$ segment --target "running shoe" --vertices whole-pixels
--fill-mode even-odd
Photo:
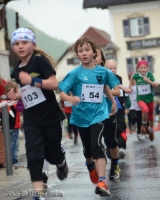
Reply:
[[[145,139],[143,138],[145,137],[141,134],[137,134],[138,141],[139,140]]]
[[[91,170],[89,170],[90,180],[93,182],[91,183],[97,184],[99,180],[99,177],[97,172],[95,168]]]
[[[106,180],[102,181],[98,182],[98,183],[95,189],[95,193],[100,195],[101,196],[106,196],[110,195],[110,192],[107,183],[106,185]]]
[[[118,179],[120,177],[120,173],[121,169],[120,169],[119,165],[111,165],[110,173],[109,174],[109,178],[112,179]]]
[[[25,166],[19,163],[15,163],[14,165],[13,163],[13,168],[15,169],[22,168]]]
[[[68,173],[69,169],[68,171],[68,166],[66,162],[65,165],[63,168],[59,168],[57,167],[56,173],[58,178],[61,180],[65,180],[63,179],[67,178]]]
[[[153,141],[154,139],[154,130],[149,127],[148,128],[149,137],[150,141]]]
[[[125,155],[125,149],[121,148],[119,150],[119,159],[124,159]]]

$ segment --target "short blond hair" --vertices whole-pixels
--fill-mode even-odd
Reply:
[[[108,68],[108,64],[111,62],[116,64],[116,67],[118,65],[117,61],[113,59],[108,59],[110,60],[106,60],[105,65],[106,68]]]
[[[7,81],[7,83],[5,85],[4,89],[4,93],[7,94],[13,87],[15,93],[16,92],[18,91],[18,84],[16,82],[12,81]]]

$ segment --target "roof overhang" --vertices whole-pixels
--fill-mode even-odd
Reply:
[[[107,50],[115,50],[115,51],[119,50],[119,47],[112,42],[109,42],[105,47],[104,49]]]
[[[151,0],[84,0],[83,2],[83,6],[84,10],[86,8],[95,8],[93,7],[99,8],[106,9],[110,6],[114,6],[118,5],[129,4],[138,3],[147,2],[151,2]],[[160,0],[156,0],[154,1],[158,1]]]

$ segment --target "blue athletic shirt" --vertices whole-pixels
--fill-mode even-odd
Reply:
[[[82,86],[82,84],[92,84],[107,85],[111,88],[113,88],[118,85],[117,84],[117,79],[115,75],[109,70],[101,66],[97,65],[93,68],[91,69],[85,68],[81,65],[79,66],[68,73],[65,78],[61,81],[59,85],[59,89],[67,94],[71,91],[74,96],[77,96],[81,98]],[[74,124],[80,127],[88,127],[93,124],[100,122],[108,118],[109,118],[108,110],[108,106],[106,101],[104,97],[102,97],[102,101],[101,103],[97,103],[83,102],[82,101],[75,106],[72,107],[72,112],[70,120],[70,124]]]

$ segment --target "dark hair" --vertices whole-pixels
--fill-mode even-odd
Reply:
[[[90,44],[94,53],[95,53],[94,59],[95,59],[97,55],[96,48],[97,50],[97,45],[96,44],[93,40],[86,36],[83,36],[83,37],[79,39],[75,42],[74,49],[74,50],[77,56],[77,49],[79,44],[82,48],[82,46],[85,42],[86,43]]]
[[[100,50],[101,58],[102,59],[101,66],[104,66],[105,64],[105,62],[106,60],[102,50],[101,50],[98,46],[96,50]]]

